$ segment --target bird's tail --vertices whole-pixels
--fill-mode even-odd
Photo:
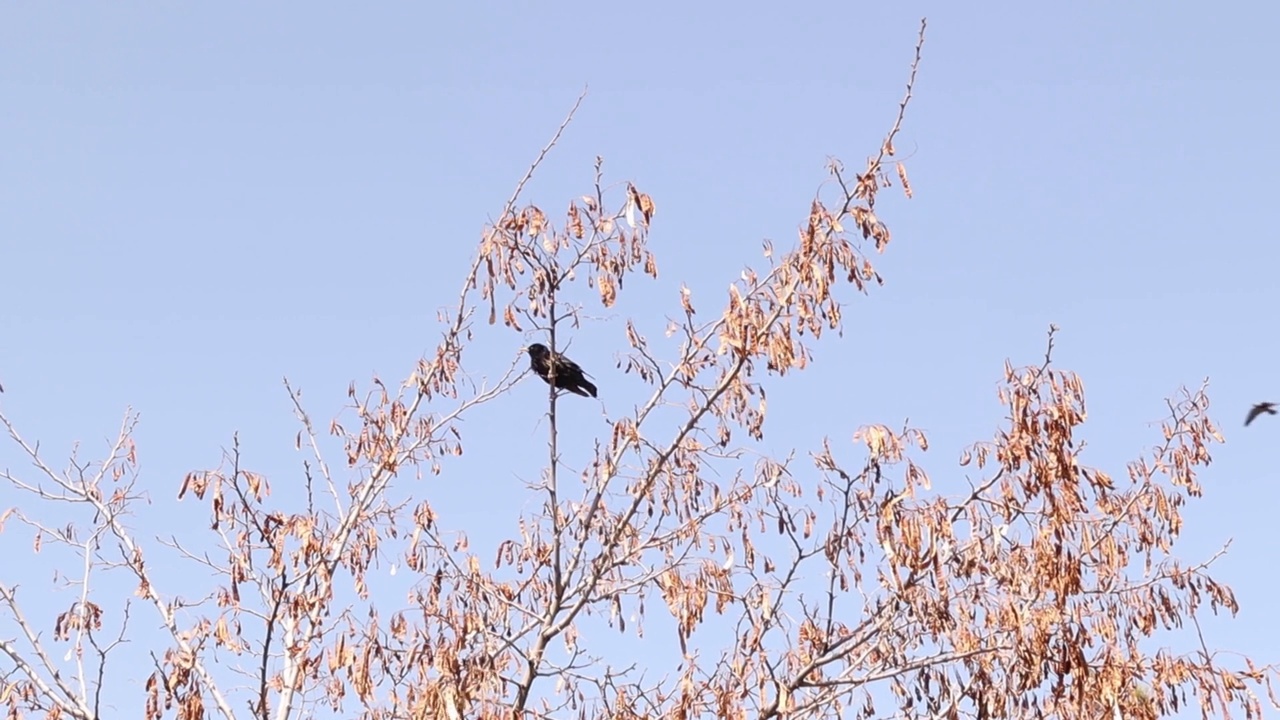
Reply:
[[[584,379],[581,382],[581,387],[588,391],[582,395],[586,396],[589,392],[590,397],[595,398],[597,397],[597,386]]]

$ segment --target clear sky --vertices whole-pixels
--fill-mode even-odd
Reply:
[[[662,278],[627,285],[630,303],[672,313],[681,281],[715,305],[744,263],[758,263],[761,239],[790,244],[833,155],[859,170],[892,123],[922,16],[929,24],[920,77],[899,143],[916,197],[887,190],[878,206],[895,239],[878,265],[887,286],[851,300],[846,337],[819,346],[817,366],[771,391],[770,444],[811,449],[826,435],[852,459],[848,438],[860,424],[913,422],[934,441],[923,462],[939,488],[961,483],[960,447],[992,436],[1003,415],[994,395],[1005,358],[1020,366],[1041,358],[1048,324],[1059,324],[1057,362],[1082,374],[1089,401],[1087,460],[1123,478],[1124,464],[1158,441],[1165,397],[1206,379],[1225,445],[1215,447],[1204,498],[1190,505],[1180,557],[1198,561],[1231,539],[1216,576],[1235,588],[1243,609],[1235,622],[1211,624],[1210,644],[1280,663],[1280,626],[1274,619],[1280,416],[1240,427],[1250,403],[1280,399],[1275,312],[1280,306],[1273,199],[1279,151],[1277,5],[1162,3],[377,3],[56,5],[6,2],[0,12],[0,404],[23,431],[59,461],[77,439],[96,457],[130,405],[138,411],[143,483],[154,491],[155,528],[204,521],[205,509],[171,502],[185,472],[214,466],[238,430],[250,465],[271,474],[279,489],[298,473],[294,422],[281,378],[288,375],[322,425],[344,405],[347,384],[377,375],[397,383],[437,340],[436,308],[452,303],[484,223],[493,217],[585,85],[585,105],[524,196],[555,215],[591,185],[594,156],[603,156],[608,180],[632,180],[659,205],[651,240]],[[542,455],[544,386],[527,380],[485,417],[500,433],[469,427],[468,463],[429,491],[456,510],[460,526],[488,517],[471,499],[536,477]],[[620,324],[599,323],[574,336],[574,357],[594,373],[610,413],[623,413],[645,388],[612,366],[625,345]],[[524,339],[506,329],[484,327],[476,375],[501,373]],[[0,467],[25,466],[9,443],[0,443]],[[604,433],[603,420],[586,418],[583,432]]]

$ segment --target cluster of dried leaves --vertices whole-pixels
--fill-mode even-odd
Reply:
[[[791,456],[745,463],[744,447],[763,437],[766,406],[760,376],[804,369],[820,336],[842,328],[841,287],[864,291],[881,280],[864,249],[882,252],[891,236],[873,209],[911,92],[910,83],[891,132],[864,172],[851,177],[833,163],[835,202],[814,201],[796,246],[731,284],[724,307],[709,317],[698,312],[686,286],[662,346],[627,322],[625,368],[647,383],[649,399],[613,418],[583,467],[573,468],[559,452],[555,394],[549,395],[550,460],[538,485],[542,507],[489,529],[503,534],[495,559],[473,553],[465,533],[432,506],[432,483],[420,483],[412,508],[388,501],[389,482],[460,471],[445,459],[462,454],[461,420],[517,381],[519,360],[492,386],[472,388],[460,378],[477,304],[488,304],[488,324],[549,335],[579,319],[573,291],[585,284],[606,308],[614,305],[630,273],[658,274],[647,240],[656,204],[630,184],[614,212],[597,162],[595,192],[571,203],[559,228],[536,206],[516,207],[524,180],[483,239],[437,348],[399,389],[351,390],[353,418],[327,429],[345,448],[345,473],[332,470],[319,432],[293,390],[308,489],[304,502],[271,501],[266,477],[241,469],[238,445],[222,468],[188,474],[177,495],[208,502],[214,546],[175,545],[180,558],[219,581],[211,595],[189,602],[168,566],[147,562],[158,550],[124,521],[140,501],[130,419],[104,462],[57,471],[4,419],[10,435],[34,463],[37,477],[0,474],[26,501],[3,516],[33,531],[35,553],[52,544],[73,551],[80,564],[76,601],[52,618],[53,636],[0,575],[6,635],[0,639],[0,704],[10,717],[101,718],[108,678],[118,699],[139,680],[145,718],[342,716],[371,718],[1019,718],[1154,718],[1184,708],[1261,715],[1250,687],[1269,686],[1269,668],[1227,668],[1204,646],[1186,655],[1155,647],[1154,634],[1193,622],[1202,605],[1236,611],[1230,589],[1170,556],[1184,498],[1200,494],[1196,476],[1216,439],[1203,389],[1173,403],[1160,445],[1119,480],[1081,463],[1075,433],[1086,415],[1081,382],[1049,364],[1007,371],[1001,397],[1010,417],[992,441],[971,447],[962,460],[986,477],[958,497],[936,493],[909,449],[928,450],[923,432],[871,424],[853,434],[864,456],[851,467],[824,440],[808,466]],[[399,557],[412,581],[407,606],[383,615],[403,598],[382,596],[369,568],[386,554]],[[147,635],[108,578],[124,573],[160,636]],[[50,521],[67,502],[93,510],[87,531]],[[625,640],[643,636],[650,625],[644,664]],[[141,648],[150,669],[127,660],[128,642]],[[904,167],[891,168],[909,195]]]

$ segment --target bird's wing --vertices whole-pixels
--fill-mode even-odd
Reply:
[[[1260,405],[1255,405],[1250,410],[1246,417],[1245,426],[1247,426],[1260,414],[1264,411],[1264,407]]]
[[[558,359],[558,363],[566,370],[572,372],[583,373],[582,368],[577,363],[562,355]]]

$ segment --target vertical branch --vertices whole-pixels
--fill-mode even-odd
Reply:
[[[98,655],[98,661],[96,671],[96,685],[94,689],[92,706],[94,713],[93,717],[98,718],[102,717],[102,694],[106,684],[105,679],[107,656],[109,652],[117,646],[126,642],[126,638],[130,613],[130,604],[126,602],[123,609],[120,630],[115,640],[105,647],[101,647],[91,631],[88,636],[89,641]]]
[[[554,594],[557,606],[562,595],[564,585],[561,573],[561,516],[559,512],[558,491],[558,453],[557,404],[556,370],[558,363],[551,361],[549,373],[549,445],[550,463],[548,483],[549,509],[551,514],[553,531],[552,543],[553,557],[552,571],[554,587]],[[549,287],[549,341],[552,358],[557,357],[556,328],[558,321],[556,312],[557,292],[559,277],[552,272],[554,280]]]
[[[89,597],[91,579],[94,568],[95,547],[99,541],[99,535],[102,531],[102,527],[95,527],[93,532],[87,537],[81,547],[83,555],[83,564],[81,581],[80,596],[74,610],[81,618],[76,628],[76,638],[73,645],[76,650],[75,657],[81,704],[87,704],[89,693],[87,684],[88,680],[85,670],[83,647],[86,633],[90,632],[92,622]]]
[[[279,579],[279,586],[275,593],[271,608],[271,612],[265,623],[265,636],[262,643],[262,654],[260,668],[258,706],[256,710],[257,716],[263,720],[267,720],[269,716],[269,692],[271,688],[269,671],[270,649],[272,644],[274,631],[277,626],[283,604],[286,598],[289,585],[286,571],[282,569]],[[268,590],[273,589],[268,585]]]

